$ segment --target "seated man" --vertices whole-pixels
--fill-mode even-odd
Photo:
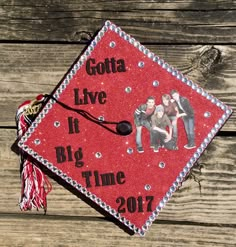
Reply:
[[[154,146],[154,152],[158,152],[160,147],[164,146],[166,148],[172,150],[177,150],[175,141],[172,141],[172,125],[169,119],[165,113],[164,114],[164,109],[163,105],[157,105],[156,108],[155,112],[152,116],[151,119],[152,129],[151,129]]]
[[[155,98],[151,96],[150,95],[147,99],[146,104],[143,104],[138,107],[135,111],[134,116],[134,120],[136,127],[136,140],[137,150],[139,153],[143,153],[144,152],[142,144],[142,138],[141,136],[142,132],[142,128],[143,126],[149,130],[150,132],[150,145],[153,146],[152,140],[151,125],[151,117],[153,114],[155,110]]]

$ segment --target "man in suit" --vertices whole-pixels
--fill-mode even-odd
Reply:
[[[177,114],[177,118],[182,118],[184,123],[186,133],[188,141],[188,142],[184,147],[184,148],[189,149],[195,148],[195,140],[194,125],[195,127],[194,120],[194,111],[188,99],[184,97],[180,96],[179,92],[176,90],[171,90],[171,94],[172,98],[176,101],[179,113]]]

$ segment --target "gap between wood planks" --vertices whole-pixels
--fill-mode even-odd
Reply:
[[[44,45],[50,44],[59,45],[63,44],[68,45],[89,45],[90,43],[96,35],[97,33],[96,34],[84,32],[78,32],[78,35],[82,35],[85,33],[88,37],[89,35],[89,39],[83,39],[76,41],[60,41],[32,40],[3,40],[5,39],[0,40],[0,44],[37,44]],[[179,42],[175,43],[159,42],[141,42],[141,44],[145,46],[150,45],[166,45],[166,46],[175,44],[176,45],[191,45],[216,45],[218,46],[223,45],[227,46],[228,45],[236,45],[236,42],[221,42],[217,43],[215,42],[211,42],[207,41],[209,42]]]
[[[43,219],[47,218],[47,220],[51,220],[76,221],[97,221],[95,222],[104,221],[113,222],[113,217],[109,217],[99,216],[101,217],[95,216],[81,216],[61,215],[40,214],[14,213],[6,213],[0,212],[0,218],[11,218],[32,219]],[[167,225],[190,225],[195,226],[216,227],[221,227],[236,228],[236,224],[207,223],[203,222],[186,221],[182,221],[160,220],[156,219],[152,224]]]

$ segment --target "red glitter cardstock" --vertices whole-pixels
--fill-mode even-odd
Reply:
[[[173,193],[177,189],[196,161],[231,114],[232,110],[227,106],[169,65],[115,25],[107,21],[104,26],[85,51],[74,64],[50,96],[47,102],[26,133],[21,139],[18,144],[20,148],[76,189],[95,204],[100,207],[136,233],[143,236]]]

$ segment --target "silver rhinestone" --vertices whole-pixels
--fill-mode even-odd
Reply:
[[[28,138],[31,134],[28,132],[26,132],[25,136],[26,135]],[[25,138],[24,140],[26,140]],[[22,138],[22,140],[23,140],[23,139]]]
[[[97,43],[96,43],[95,39],[94,42],[93,40],[91,44],[94,48],[95,47]]]
[[[135,41],[134,38],[132,38],[128,41],[132,44],[134,44]]]
[[[164,162],[160,162],[159,165],[160,168],[164,168],[165,167],[165,163]]]
[[[163,199],[164,203],[168,202],[168,197],[166,196],[165,195]]]
[[[128,154],[132,154],[133,153],[133,149],[131,148],[127,148],[127,152]]]
[[[209,138],[205,138],[204,141],[204,143],[208,144],[209,142]]]
[[[99,115],[98,120],[102,122],[105,120],[104,117],[105,116],[100,116]]]
[[[144,236],[145,234],[146,233],[142,230],[140,230],[139,233],[140,236]]]
[[[204,113],[204,117],[207,118],[209,118],[211,115],[211,113],[207,111],[207,112]]]
[[[151,58],[155,55],[151,52],[148,52],[148,57]]]
[[[144,63],[145,62],[141,61],[138,63],[138,67],[143,68],[144,67]]]
[[[147,226],[150,226],[151,225],[151,221],[149,220],[147,220],[146,223]]]
[[[148,49],[145,49],[144,52],[145,55],[148,55],[149,51]]]
[[[119,27],[115,27],[115,32],[118,33],[121,31]]]
[[[75,70],[78,70],[79,68],[78,64],[75,64],[74,67]],[[86,50],[86,54],[89,55],[90,54],[88,50]]]
[[[134,41],[134,45],[135,47],[139,47],[140,43],[138,41]]]
[[[193,163],[196,161],[194,157],[191,157],[190,162]]]
[[[111,41],[109,45],[112,49],[113,48],[117,45],[116,44],[113,40],[112,43]]]
[[[194,84],[192,84],[192,88],[193,90],[197,90],[197,86]]]
[[[169,198],[170,198],[172,194],[169,190],[166,194],[166,197]]]
[[[154,210],[153,213],[154,216],[157,216],[158,215],[158,211],[156,210]]]
[[[165,63],[161,66],[165,69],[167,69],[169,67],[167,63]]]
[[[227,118],[226,114],[223,114],[222,116],[222,120],[223,118],[224,120]]]
[[[191,168],[192,167],[192,163],[190,162],[188,162],[187,165],[188,168]]]
[[[171,193],[175,192],[175,187],[173,186],[170,187],[170,191]]]
[[[218,122],[221,126],[224,122],[222,118],[218,120]]]
[[[99,33],[99,35],[101,38],[104,34],[104,31],[102,29]]]
[[[187,83],[188,86],[191,86],[192,85],[192,81],[190,80],[188,80]]]
[[[146,224],[142,226],[143,231],[144,230],[147,230],[148,228]]]
[[[125,34],[124,37],[124,38],[127,42],[128,40],[129,42],[130,36]]]
[[[182,170],[182,173],[181,171],[179,175],[181,178],[185,176],[185,174]]]
[[[178,182],[174,182],[173,185],[176,189],[179,185],[179,183]]]
[[[87,197],[91,197],[92,193],[91,195],[91,192],[87,191],[86,195]]]
[[[64,82],[66,85],[69,84],[69,80],[67,79],[65,79]]]
[[[201,144],[201,148],[204,149],[206,148],[206,144],[204,142]]]
[[[106,21],[105,24],[106,26],[110,26],[111,24],[111,22],[110,21]]]
[[[212,98],[212,95],[210,95],[208,94],[206,98],[209,100],[213,99]]]
[[[98,36],[97,37],[96,35],[95,40],[97,43],[99,42],[101,38]]]
[[[168,72],[172,72],[172,68],[170,67],[168,67],[167,70]]]
[[[140,51],[144,51],[144,49],[145,49],[143,45],[140,45],[139,48]]]
[[[34,142],[37,146],[38,145],[42,142],[38,139],[35,139]]]
[[[24,142],[25,142],[27,138],[24,136],[24,138],[23,136],[21,140]]]
[[[59,121],[55,121],[54,124],[55,127],[59,127],[60,126],[60,122]]]
[[[223,104],[222,103],[221,108],[224,112],[226,110],[226,106]]]
[[[152,214],[150,217],[149,215],[149,220],[152,221],[156,220],[155,219],[155,218]]]
[[[231,109],[227,109],[226,112],[226,114],[230,115],[232,112],[232,110]]]
[[[179,175],[176,179],[176,180],[178,183],[182,181],[182,179]]]
[[[175,71],[173,71],[172,74],[173,76],[177,76],[177,72]]]
[[[182,80],[183,83],[186,83],[187,82],[187,78],[185,77],[183,77]]]
[[[160,86],[159,85],[159,81],[155,80],[153,82],[153,86],[156,87]]]
[[[126,87],[125,90],[126,93],[130,93],[132,90],[132,88],[130,87]]]
[[[165,204],[163,200],[161,200],[159,204],[159,205],[161,208],[164,207]]]
[[[144,188],[146,188],[144,189],[148,191],[151,190],[151,186],[148,184],[146,184]]]
[[[217,130],[213,127],[211,130],[211,132],[214,136],[216,132],[216,131]]]
[[[45,107],[43,111],[46,115],[48,113],[48,109]]]
[[[52,108],[52,104],[50,103],[47,104],[48,109],[51,109]]]
[[[195,152],[197,153],[194,153],[194,156],[197,160],[199,157],[199,153]]]
[[[96,152],[95,155],[96,158],[101,158],[102,156],[103,155],[99,152]]]
[[[212,98],[211,101],[213,104],[216,104],[216,98]]]
[[[177,74],[177,79],[181,80],[182,79],[182,75],[181,74]]]
[[[201,147],[200,146],[197,150],[198,153],[202,153],[202,151],[203,151]]]
[[[212,134],[210,133],[209,132],[207,136],[210,140],[212,138]]]
[[[202,93],[202,89],[201,88],[197,88],[197,93],[201,94]]]
[[[153,59],[154,62],[158,62],[159,58],[158,56],[154,56]]]
[[[163,60],[159,59],[158,62],[158,63],[160,66],[165,62]]]
[[[216,123],[215,126],[216,129],[219,129],[220,127],[218,123]]]

